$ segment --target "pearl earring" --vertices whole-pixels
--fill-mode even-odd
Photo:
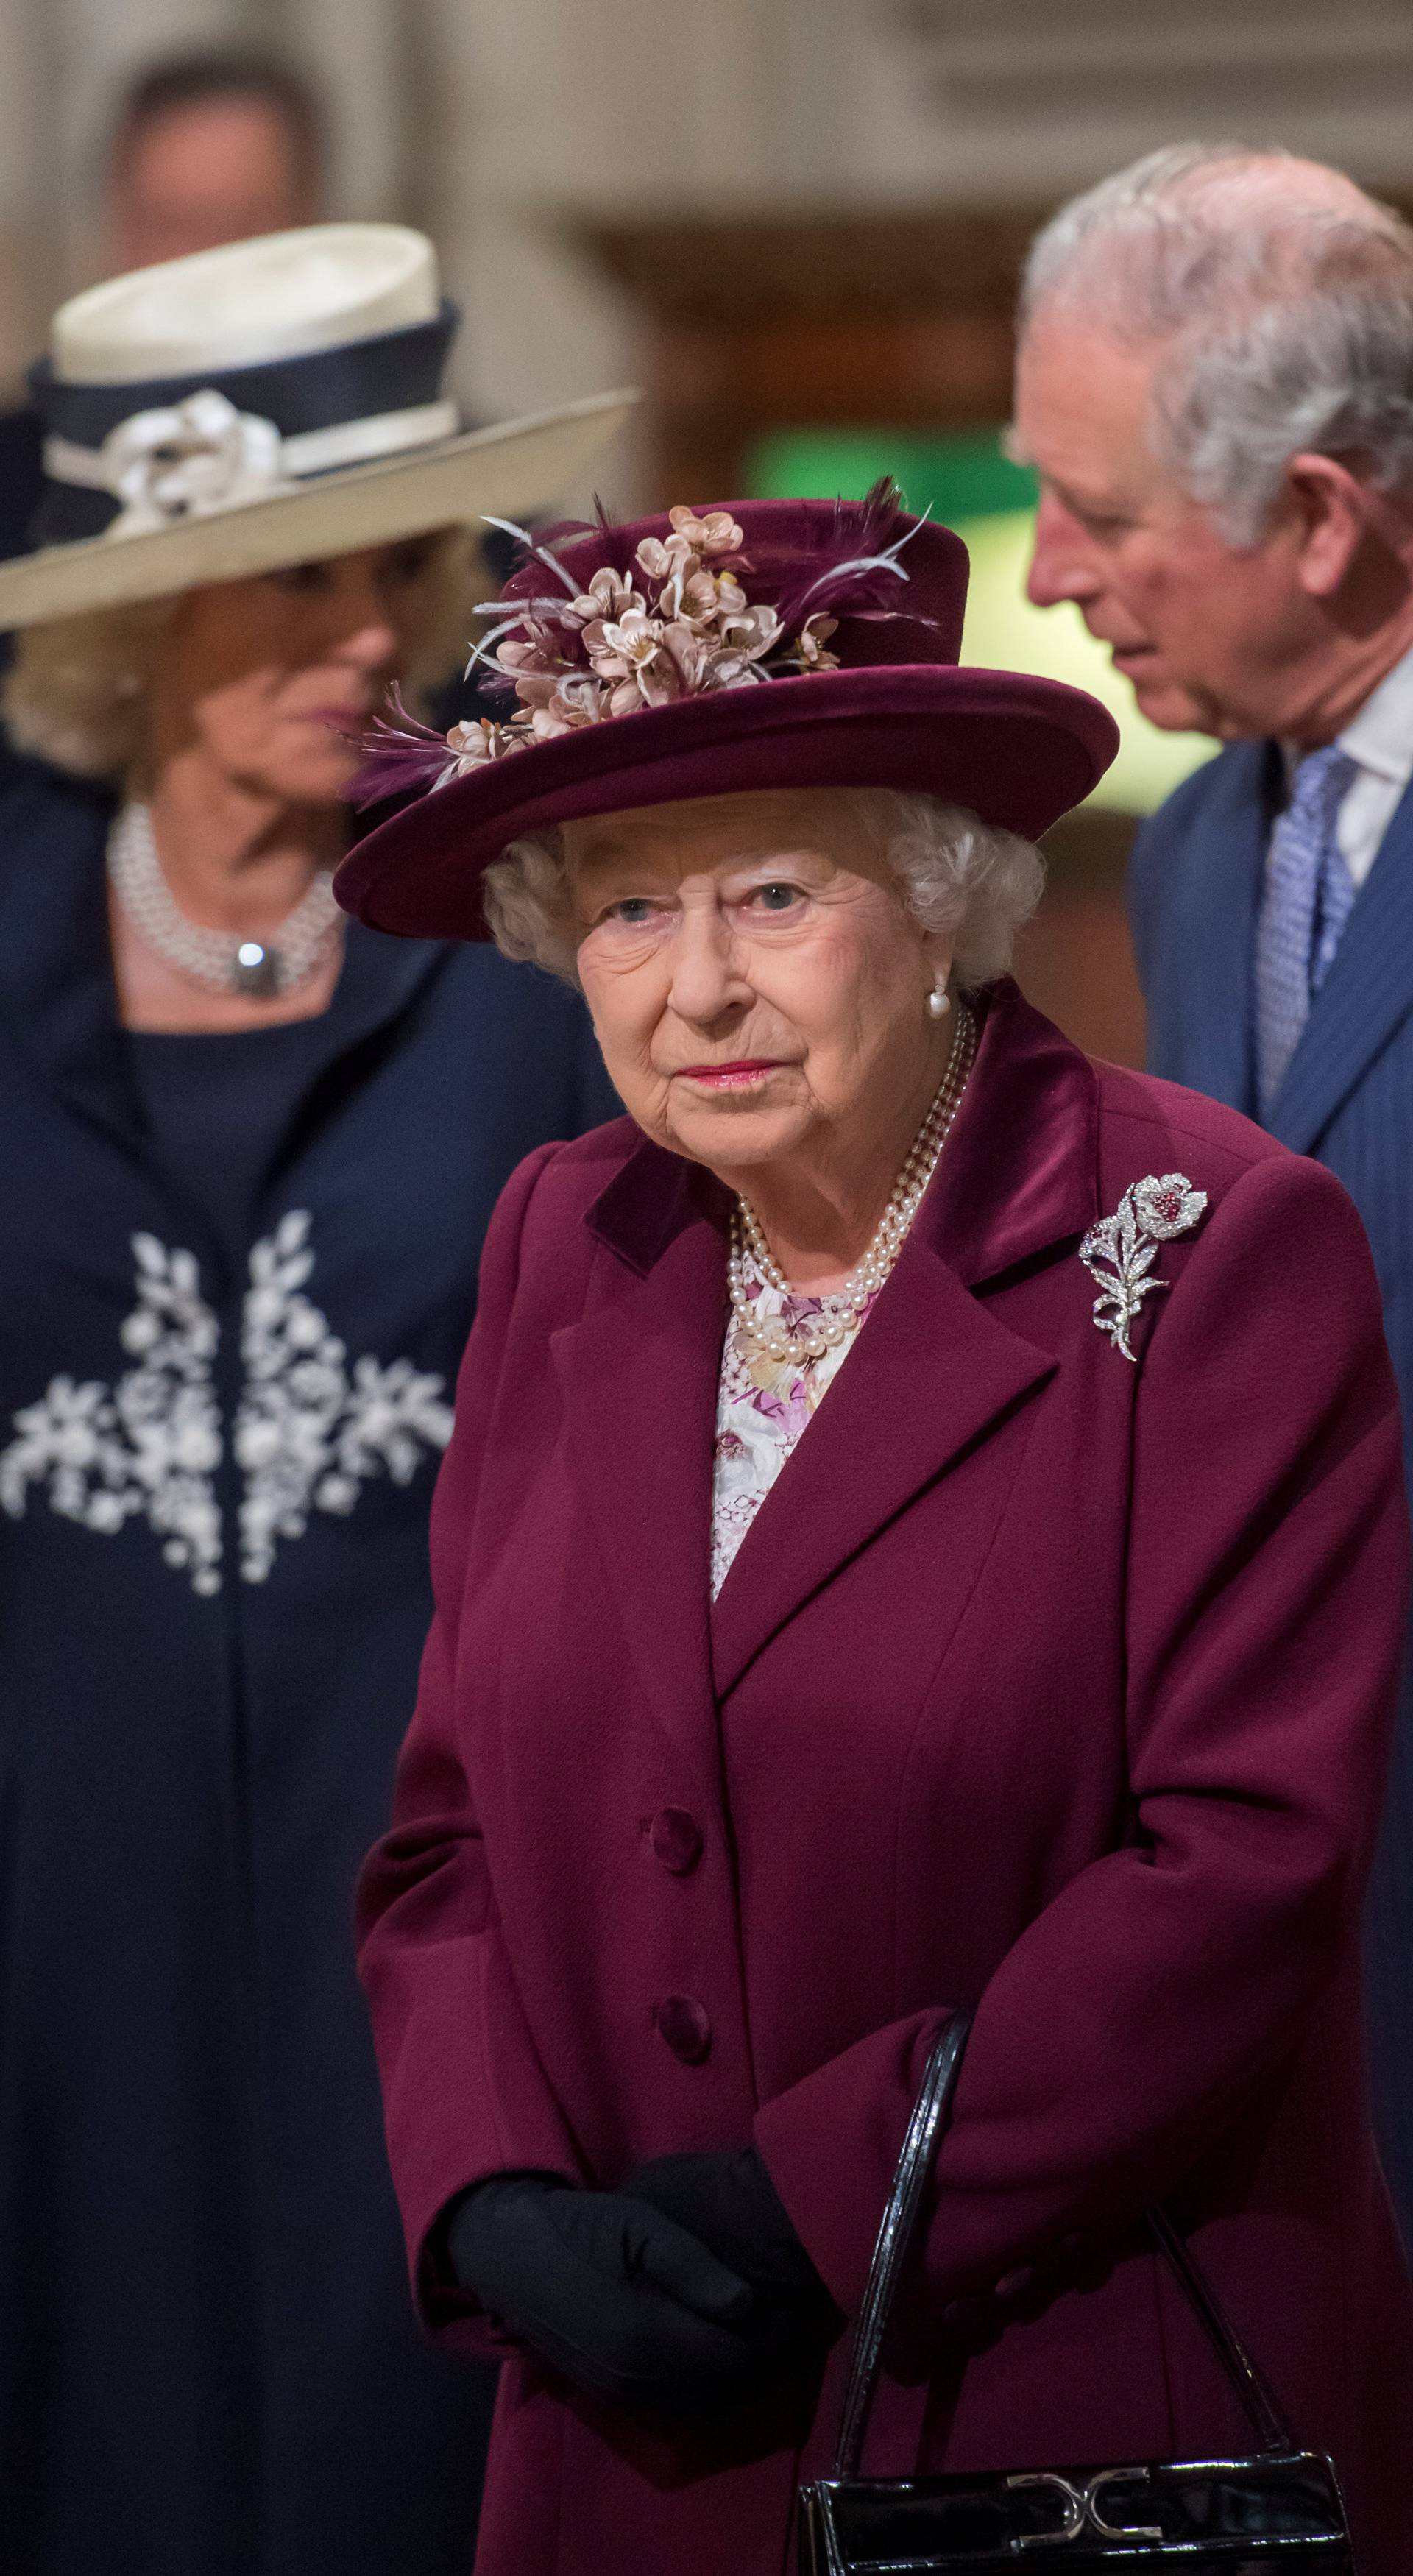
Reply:
[[[938,982],[927,996],[927,1010],[934,1019],[941,1020],[951,1009],[951,997],[944,984]]]

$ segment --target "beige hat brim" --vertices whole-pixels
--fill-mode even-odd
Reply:
[[[586,398],[550,412],[462,434],[431,447],[321,477],[295,490],[141,534],[58,545],[0,564],[0,633],[93,610],[174,595],[199,585],[251,576],[409,537],[443,526],[472,525],[488,514],[514,519],[548,506],[578,478],[630,416],[640,397],[628,389]]]

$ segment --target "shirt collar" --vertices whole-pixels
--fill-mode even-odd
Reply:
[[[1339,745],[1364,769],[1402,787],[1413,774],[1413,647],[1386,675],[1338,738]]]

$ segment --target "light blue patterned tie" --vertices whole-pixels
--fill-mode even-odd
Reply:
[[[1268,852],[1256,940],[1255,979],[1258,1098],[1262,1117],[1270,1111],[1308,1017],[1313,996],[1325,981],[1357,893],[1335,836],[1337,811],[1359,768],[1354,758],[1334,744],[1307,755],[1296,768],[1289,803],[1275,825]]]

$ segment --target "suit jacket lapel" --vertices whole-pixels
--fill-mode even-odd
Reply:
[[[1249,1115],[1255,1115],[1254,1054],[1252,1040],[1252,970],[1257,917],[1268,840],[1279,793],[1279,752],[1273,743],[1250,743],[1232,747],[1213,768],[1213,794],[1199,804],[1188,849],[1165,862],[1183,869],[1182,883],[1160,913],[1164,946],[1161,972],[1176,978],[1178,993],[1175,1021],[1181,1033],[1179,1080]]]
[[[1395,1029],[1413,1008],[1413,789],[1410,785],[1395,812],[1366,883],[1358,895],[1330,972],[1315,1002],[1266,1124],[1274,1135],[1298,1152],[1309,1152]]]

